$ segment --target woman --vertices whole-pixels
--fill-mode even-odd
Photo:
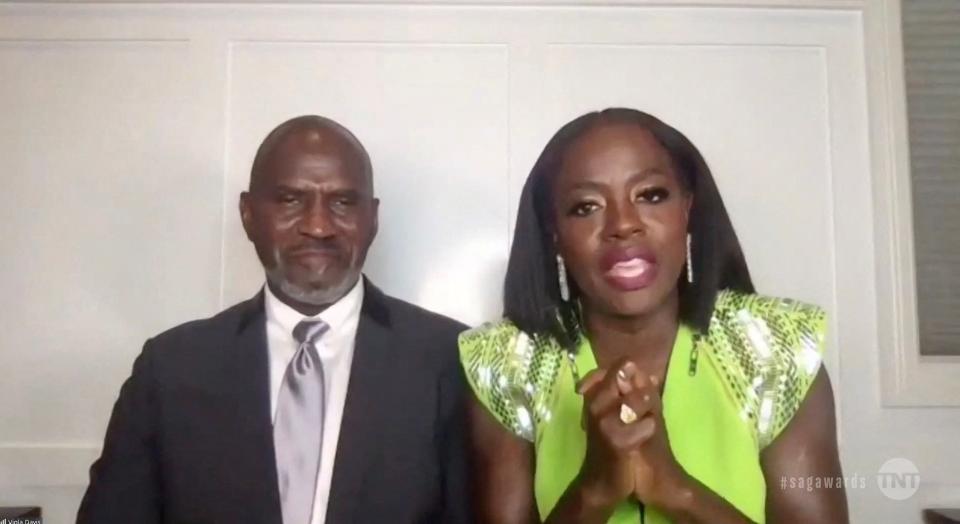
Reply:
[[[824,315],[818,307],[755,295],[742,251],[709,169],[697,149],[683,134],[646,113],[617,108],[587,114],[565,125],[548,143],[524,185],[505,285],[505,319],[461,335],[461,360],[474,393],[470,409],[478,516],[482,522],[508,523],[549,522],[644,523],[847,522],[845,491],[793,489],[782,480],[840,476],[831,386],[820,361],[824,338]]]

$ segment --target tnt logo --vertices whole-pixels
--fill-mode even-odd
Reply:
[[[880,468],[877,477],[878,487],[887,498],[898,501],[906,500],[913,496],[919,488],[920,480],[920,475],[916,466],[912,461],[902,458],[894,458],[884,463]]]

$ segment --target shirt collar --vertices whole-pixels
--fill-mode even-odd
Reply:
[[[317,315],[311,317],[303,315],[279,299],[272,291],[268,285],[264,285],[264,303],[267,322],[293,339],[292,333],[295,326],[304,319],[320,319],[330,326],[329,332],[322,338],[326,341],[333,341],[355,336],[364,295],[363,279],[359,278],[356,284],[342,297]]]

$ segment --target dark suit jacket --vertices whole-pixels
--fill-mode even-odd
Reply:
[[[101,457],[91,466],[91,481],[78,512],[78,524],[260,524],[281,524],[270,407],[268,358],[262,293],[211,318],[184,324],[148,340],[114,406]],[[467,522],[469,518],[463,399],[465,384],[456,349],[456,338],[464,325],[387,296],[367,282],[335,462],[326,523],[361,523]]]

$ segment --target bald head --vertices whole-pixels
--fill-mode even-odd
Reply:
[[[249,186],[252,192],[269,172],[269,165],[280,156],[285,156],[295,152],[333,152],[347,162],[355,165],[364,178],[372,194],[373,188],[372,164],[368,153],[357,137],[345,127],[331,119],[316,115],[304,115],[287,120],[272,130],[266,137],[258,148],[252,165]]]

